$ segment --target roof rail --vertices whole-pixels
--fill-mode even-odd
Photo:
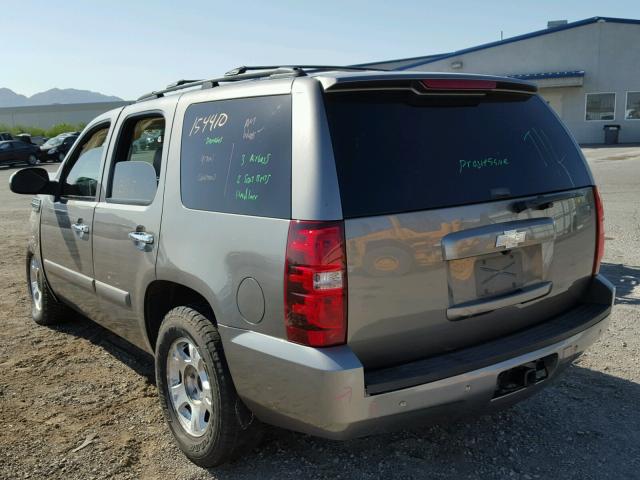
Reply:
[[[294,75],[295,76],[304,75],[303,70],[296,70],[289,68],[277,68],[266,71],[264,71],[225,76],[206,80],[197,80],[191,81],[185,80],[181,80],[169,85],[164,89],[150,92],[138,98],[135,102],[139,102],[162,97],[167,93],[200,86],[202,89],[217,87],[220,82],[230,82],[267,77],[288,76]]]
[[[202,81],[203,80],[188,80],[182,79],[167,85],[166,89],[167,88],[170,88],[179,86],[190,83]]]
[[[386,69],[374,68],[370,68],[355,66],[318,65],[281,65],[279,66],[241,66],[233,69],[225,73],[225,76],[233,76],[246,73],[247,71],[264,70],[270,70],[280,68],[286,68],[303,71],[311,70],[316,71],[338,70],[347,71],[389,71]]]
[[[388,71],[383,69],[346,66],[314,65],[284,65],[280,66],[241,66],[227,72],[221,77],[205,80],[179,80],[170,84],[164,89],[150,92],[138,98],[135,102],[139,102],[162,97],[167,93],[190,88],[199,87],[203,89],[217,87],[220,82],[230,82],[269,77],[274,78],[285,76],[303,76],[307,74],[306,70],[315,71],[339,70],[348,71]]]

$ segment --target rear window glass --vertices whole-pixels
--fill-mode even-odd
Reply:
[[[185,113],[182,135],[181,156],[181,190],[182,202],[186,207],[202,210],[279,218],[290,218],[291,178],[291,101],[289,95],[280,95],[208,102],[191,105]]]
[[[480,96],[420,96],[407,92],[358,92],[351,93],[328,94],[325,99],[338,175],[344,216],[353,217],[403,212],[489,201],[582,187],[592,182],[577,148],[557,119],[538,96],[492,94]]]

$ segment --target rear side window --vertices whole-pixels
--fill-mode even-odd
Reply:
[[[339,180],[344,217],[368,216],[445,207],[570,189],[591,185],[590,175],[577,148],[557,119],[538,96],[491,94],[476,96],[420,96],[406,92],[362,92],[327,95],[325,99]]]
[[[123,126],[118,141],[112,165],[107,195],[107,202],[146,205],[151,204],[155,196],[161,171],[165,129],[165,121],[162,115],[152,114],[128,119]]]
[[[189,208],[221,212],[290,219],[291,180],[291,100],[289,95],[259,97],[217,101],[191,105],[186,111],[182,134],[181,157],[181,194],[183,204]]]

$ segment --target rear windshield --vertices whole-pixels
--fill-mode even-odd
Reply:
[[[383,92],[329,93],[325,99],[341,193],[343,213],[346,218],[412,211],[481,202],[577,188],[592,184],[590,176],[578,149],[543,100],[537,96],[500,94],[452,96],[419,96],[409,92]]]

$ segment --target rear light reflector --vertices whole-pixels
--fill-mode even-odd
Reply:
[[[285,321],[287,337],[290,341],[314,347],[322,347],[343,344],[346,340],[347,315],[346,306],[346,258],[343,221],[300,221],[292,220],[289,227],[285,265]]]
[[[597,221],[596,226],[596,246],[593,267],[592,274],[595,275],[599,273],[600,266],[604,253],[605,234],[604,231],[604,213],[602,199],[596,186],[593,189]]]
[[[496,89],[497,84],[495,81],[481,80],[451,79],[425,79],[420,82],[428,89],[457,90],[491,90]]]

